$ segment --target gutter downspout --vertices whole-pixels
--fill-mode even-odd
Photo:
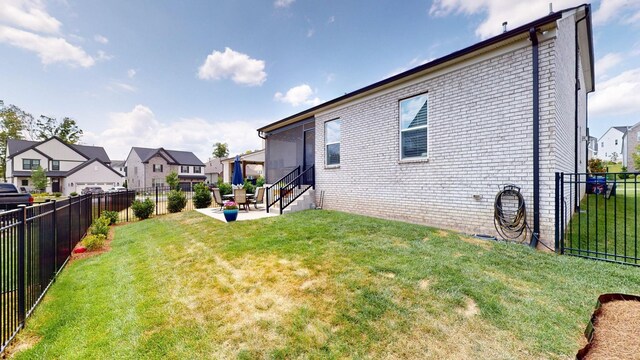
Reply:
[[[529,247],[536,248],[538,243],[540,230],[539,193],[539,174],[540,170],[539,159],[539,76],[538,40],[536,27],[529,28],[529,38],[532,44],[532,66],[533,114],[533,201],[533,218],[534,216],[533,233]]]
[[[575,74],[574,109],[575,132],[574,137],[575,137],[574,172],[576,177],[579,172],[578,166],[579,160],[579,136],[578,101],[578,97],[581,86],[579,79],[579,60],[578,27],[579,22],[583,21],[587,16],[587,12],[583,17],[575,21],[574,41],[575,47]],[[580,210],[579,202],[579,192],[575,191],[574,208],[575,212]],[[588,146],[588,140],[587,142],[587,148]]]

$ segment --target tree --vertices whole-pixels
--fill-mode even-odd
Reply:
[[[45,140],[53,136],[57,136],[63,141],[68,144],[77,144],[83,133],[83,132],[78,126],[75,120],[68,117],[65,117],[60,123],[57,119],[41,115],[39,120],[36,121],[36,126],[31,131],[35,132],[35,138],[39,140]]]
[[[2,177],[3,181],[6,181],[6,168],[5,170],[7,154],[7,143],[9,139],[23,139],[22,132],[25,128],[25,122],[32,118],[32,116],[14,105],[4,106],[4,102],[0,99],[0,174]]]
[[[165,179],[170,189],[174,190],[178,190],[179,188],[179,178],[177,172],[173,171],[167,175]]]
[[[217,158],[223,158],[228,157],[229,154],[228,145],[229,144],[225,143],[218,142],[214,144],[214,147],[213,156]]]
[[[46,174],[44,170],[41,166],[38,166],[34,171],[33,169],[31,176],[31,180],[35,189],[41,192],[45,190],[46,188],[47,183],[47,179]]]

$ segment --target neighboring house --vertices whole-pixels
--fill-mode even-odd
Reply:
[[[623,140],[629,128],[628,126],[616,126],[608,129],[598,140],[598,151],[596,158],[606,161],[622,162],[624,157],[624,151]]]
[[[640,122],[630,127],[629,127],[623,138],[623,166],[627,166],[627,171],[631,172],[635,172],[639,170],[635,166],[634,162],[633,155],[639,153],[637,148],[640,143]]]
[[[166,176],[173,171],[177,172],[179,177],[181,187],[185,190],[190,189],[193,184],[203,182],[207,179],[204,173],[204,163],[198,159],[196,155],[187,151],[167,150],[163,148],[150,149],[152,148],[133,147],[130,152],[126,160],[126,173],[127,183],[129,188],[136,188],[159,187],[166,186]]]
[[[33,186],[30,177],[33,170],[40,166],[45,170],[48,179],[47,192],[61,192],[67,195],[73,192],[80,193],[83,188],[89,186],[99,186],[105,189],[122,184],[122,178],[119,173],[110,167],[111,162],[103,147],[67,144],[57,137],[53,137],[43,141],[7,140],[7,181],[19,186]]]
[[[494,234],[494,199],[503,184],[514,184],[520,187],[526,203],[528,224],[544,243],[553,248],[555,220],[555,172],[586,172],[587,93],[594,91],[593,54],[590,5],[584,5],[550,14],[530,23],[280,120],[258,129],[259,136],[266,139],[266,182],[272,184],[297,167],[315,170],[315,199],[325,208],[452,229],[470,234]],[[573,208],[573,200],[567,188],[567,208]]]
[[[597,155],[598,151],[598,140],[597,138],[593,136],[589,136],[588,139],[588,157],[587,159],[589,160],[593,158]]]
[[[206,182],[210,184],[216,184],[219,178],[222,178],[223,174],[223,168],[222,159],[218,158],[209,158],[205,164],[204,173],[206,177]]]
[[[126,176],[126,169],[125,165],[126,161],[124,160],[112,160],[111,163],[111,167],[118,172],[124,177]]]
[[[255,151],[239,155],[243,177],[244,178],[255,179],[261,176],[264,176],[265,149]],[[235,156],[233,156],[222,160],[223,172],[223,182],[230,183],[233,175]]]

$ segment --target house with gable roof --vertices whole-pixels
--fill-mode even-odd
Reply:
[[[162,148],[154,148],[132,147],[125,163],[127,178],[127,183],[129,188],[161,187],[166,186],[166,176],[173,171],[178,173],[181,188],[186,189],[190,189],[193,184],[203,182],[207,179],[203,171],[205,165],[194,153],[186,151],[170,150]]]
[[[42,141],[34,141],[11,139],[7,141],[6,177],[8,182],[12,183],[19,187],[23,186],[28,187],[33,186],[30,178],[33,170],[40,166],[44,169],[48,179],[48,183],[45,192],[60,192],[68,195],[73,192],[80,193],[83,188],[89,186],[99,186],[105,189],[122,184],[122,176],[111,167],[111,161],[103,147],[91,146],[66,143],[56,136]]]

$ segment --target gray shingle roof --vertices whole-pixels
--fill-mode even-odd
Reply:
[[[101,161],[105,163],[109,163],[111,162],[106,152],[103,147],[82,145],[73,144],[68,146],[75,150],[88,159],[97,158]],[[36,146],[45,141],[35,141],[23,140],[9,139],[7,142],[9,150],[9,156],[12,156],[28,148]]]
[[[204,163],[200,160],[191,152],[185,151],[169,150],[161,148],[151,149],[152,148],[133,147],[132,150],[135,151],[142,161],[143,163],[147,161],[161,150],[163,150],[173,159],[166,159],[170,161],[174,161],[180,165],[189,165],[204,166]]]
[[[628,131],[629,127],[630,126],[615,126],[614,128],[623,133],[626,133]]]

